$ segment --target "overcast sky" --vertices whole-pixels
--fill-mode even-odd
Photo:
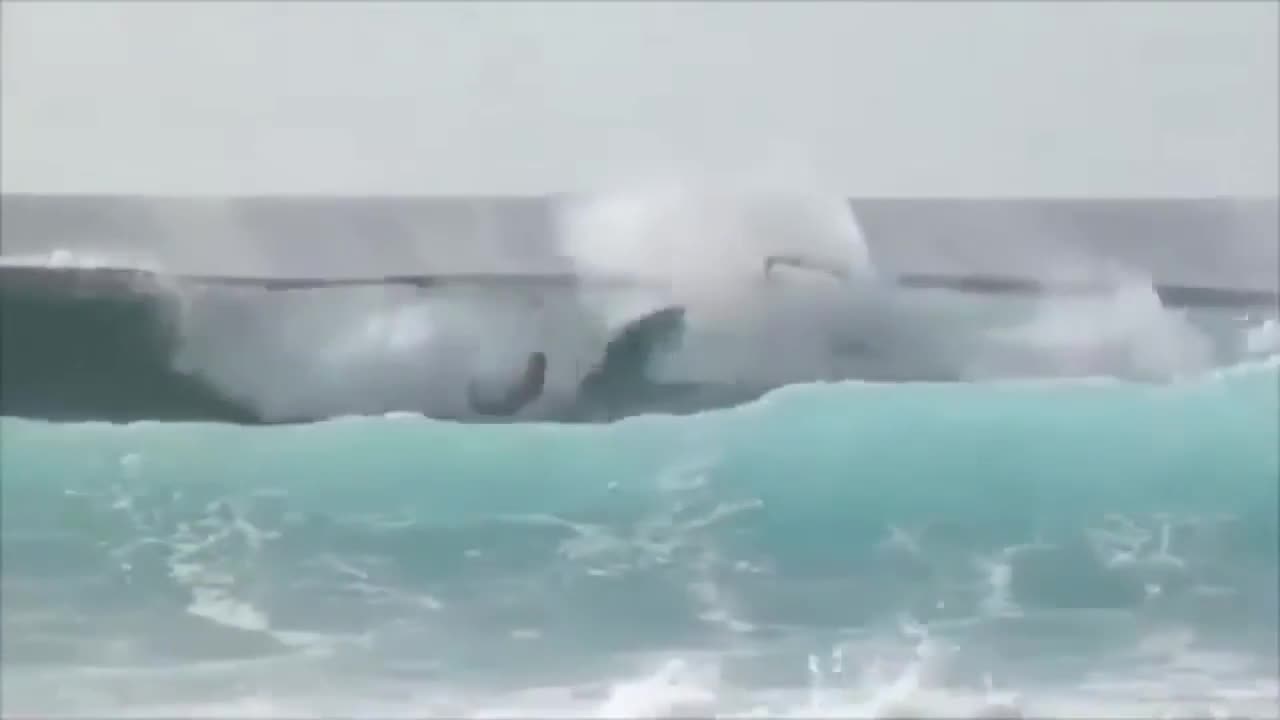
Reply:
[[[817,178],[830,189],[848,195],[1053,195],[1094,196],[1275,195],[1277,191],[1277,32],[1280,16],[1275,2],[1013,3],[850,2],[662,3],[404,3],[94,2],[3,3],[2,181],[5,192],[104,192],[161,194],[352,193],[540,193],[587,189],[640,176],[697,171],[793,174]]]

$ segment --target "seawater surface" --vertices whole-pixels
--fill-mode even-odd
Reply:
[[[1,419],[4,715],[315,716],[341,714],[392,716],[985,716],[1012,712],[1041,717],[1276,716],[1280,365],[1266,359],[1167,383],[1056,379],[970,383],[818,383],[789,386],[740,407],[680,417],[643,416],[605,425],[466,425],[403,414],[274,427],[187,423],[58,423]]]
[[[190,201],[5,197],[5,253],[0,264],[0,444],[2,709],[5,716],[804,717],[1278,717],[1280,402],[1276,307],[1168,307],[1161,284],[1272,292],[1276,253],[1275,202],[857,201],[867,232],[842,198],[690,190],[679,184],[564,203],[356,200]],[[635,291],[372,287],[300,292],[174,284],[179,272],[285,277],[484,272],[645,278]],[[621,381],[617,406],[586,408],[576,389],[622,327],[662,307],[686,309],[686,331]],[[1009,275],[1099,288],[1093,295],[999,298],[902,288],[897,281],[910,272]],[[533,350],[548,353],[546,392],[508,422],[468,422],[467,387],[501,391]],[[151,284],[100,282],[118,266],[156,269]],[[760,276],[776,257],[801,258],[799,266]],[[653,393],[696,390],[677,401]]]

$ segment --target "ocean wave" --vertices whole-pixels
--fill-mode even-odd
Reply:
[[[1280,450],[1280,373],[1274,359],[1175,383],[1143,384],[1104,379],[965,383],[828,383],[786,388],[739,407],[684,417],[641,416],[606,425],[523,424],[469,425],[424,418],[346,418],[305,425],[257,428],[217,423],[60,423],[0,418],[5,611],[6,712],[156,714],[177,707],[250,714],[317,713],[315,688],[341,676],[347,692],[326,707],[382,708],[389,714],[533,714],[679,716],[696,713],[884,716],[994,712],[1003,688],[1029,716],[1080,715],[1211,707],[1255,713],[1275,696],[1258,678],[1274,677]],[[55,667],[59,683],[74,677],[79,694],[54,694],[42,669]]]

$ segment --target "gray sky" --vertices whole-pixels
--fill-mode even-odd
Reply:
[[[166,194],[341,193],[538,193],[589,189],[646,176],[699,171],[806,177],[847,195],[1156,195],[1276,195],[1279,157],[1277,147],[1277,3],[823,3],[541,4],[156,2],[120,4],[94,2],[3,3],[3,189],[7,192],[105,192]]]

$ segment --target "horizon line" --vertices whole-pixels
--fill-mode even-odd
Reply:
[[[589,196],[597,193],[612,194],[613,190],[595,191],[550,191],[543,193],[415,193],[407,192],[385,193],[337,193],[283,192],[236,194],[204,193],[176,193],[0,191],[0,199],[129,200],[440,200],[540,200]],[[1067,194],[1045,195],[955,195],[855,194],[828,192],[815,192],[811,194],[837,196],[848,200],[911,201],[1099,202],[1147,202],[1154,203],[1243,201],[1262,202],[1280,202],[1280,194],[1131,195],[1083,195]],[[617,192],[628,192],[625,187]],[[790,192],[784,189],[777,192]]]

